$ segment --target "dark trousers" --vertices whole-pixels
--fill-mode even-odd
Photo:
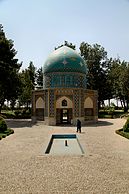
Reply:
[[[80,132],[81,134],[81,127],[77,127],[77,132]]]

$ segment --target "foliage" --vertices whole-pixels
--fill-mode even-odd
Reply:
[[[0,133],[2,133],[7,130],[7,125],[5,121],[1,116],[0,119]]]
[[[108,114],[113,116],[115,109],[114,107],[109,107],[108,111],[107,109]]]
[[[106,107],[103,109],[99,110],[99,112],[98,117],[101,118],[121,118],[124,113],[124,111],[120,110],[115,110],[115,107]]]
[[[43,68],[42,67],[38,69],[36,73],[36,83],[37,87],[43,87]]]
[[[55,51],[56,50],[61,47],[64,46],[66,46],[72,48],[74,51],[76,48],[76,46],[71,43],[67,42],[69,41],[64,41],[64,44],[61,45],[57,47],[55,47]]]
[[[15,118],[18,119],[27,119],[31,118],[31,110],[29,109],[22,109],[20,110],[21,109],[17,110],[13,113],[15,113]]]
[[[129,132],[124,132],[123,129],[118,129],[120,130],[116,130],[116,133],[128,139],[129,139]]]
[[[112,60],[110,69],[108,75],[112,88],[113,94],[114,97],[120,99],[122,103],[123,102],[124,109],[125,113],[128,109],[129,90],[129,63],[128,63],[124,61],[121,62],[119,58],[117,59]]]
[[[125,113],[121,115],[121,118],[128,118],[129,117],[129,113]]]
[[[2,133],[0,131],[0,140],[3,138],[7,137],[5,136],[9,136],[9,135],[14,133],[14,130],[9,128]]]
[[[15,111],[8,110],[4,110],[3,112],[3,109],[1,113],[3,118],[8,119],[13,119],[15,117],[14,112]]]
[[[32,92],[34,86],[30,77],[29,71],[26,69],[24,70],[20,73],[21,84],[22,82],[21,89],[22,91],[20,95],[19,96],[19,101],[21,105],[26,105],[27,109],[28,107],[29,106],[31,102],[31,98]]]
[[[81,55],[84,59],[85,60],[88,67],[87,82],[87,86],[89,89],[98,90],[98,96],[99,106],[100,104],[100,103],[109,98],[111,98],[112,94],[112,93],[109,86],[108,77],[108,70],[110,66],[110,60],[107,59],[107,53],[104,48],[100,45],[96,44],[92,45],[87,44],[89,43],[82,42],[80,46],[80,49]]]
[[[34,90],[36,83],[35,82],[36,72],[36,68],[31,60],[30,63],[28,67],[28,71],[29,77],[33,86],[32,89]]]
[[[125,132],[129,132],[129,118],[128,118],[124,126],[123,127],[123,131]]]
[[[16,99],[12,97],[10,101],[10,104],[11,110],[14,110],[14,108],[16,104]]]
[[[18,98],[19,104],[23,106],[26,106],[28,108],[30,106],[32,97],[32,90],[34,90],[36,85],[36,69],[34,65],[33,66],[33,62],[30,62],[30,63],[27,69],[21,71],[23,72],[20,73],[21,87],[21,92]]]
[[[2,112],[1,116],[6,119],[27,119],[31,118],[31,109],[29,108],[30,109],[22,108],[20,109],[16,109],[13,111],[9,110],[11,111],[6,110],[8,111],[2,111]]]
[[[116,105],[112,102],[111,103],[111,107],[114,107],[115,110]]]
[[[109,58],[108,60],[107,53],[104,48],[100,44],[95,44],[91,45],[83,41],[80,45],[80,53],[83,58],[88,66],[87,81],[87,88],[99,91],[98,92],[98,106],[100,109],[100,104],[103,104],[104,100],[115,98],[119,99],[124,107],[124,111],[127,112],[128,108],[129,100],[129,63],[125,61],[121,61],[119,58],[115,59]],[[14,44],[12,40],[7,39],[2,25],[0,25],[0,113],[5,101],[5,100],[10,101],[12,111],[15,106],[16,100],[18,100],[20,105],[24,106],[29,107],[31,103],[31,98],[32,92],[35,88],[35,86],[39,87],[43,87],[43,69],[42,67],[37,70],[32,61],[30,61],[28,68],[19,73],[20,68],[22,64],[18,64],[18,59],[15,58],[17,53],[14,48]],[[75,50],[76,46],[65,40],[63,44],[55,48],[55,50],[65,45]],[[109,114],[112,114],[114,110],[109,110]]]
[[[15,58],[16,53],[17,53],[13,47],[14,47],[13,41],[7,39],[3,30],[3,26],[1,24],[0,26],[0,113],[5,100],[5,99],[10,100],[13,98],[17,98],[19,93],[20,85],[20,81],[19,77],[18,72],[21,66],[21,64],[18,64],[18,59]]]

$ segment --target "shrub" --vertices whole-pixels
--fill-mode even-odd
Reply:
[[[9,134],[13,134],[14,132],[14,130],[13,129],[9,129]]]
[[[129,132],[129,118],[128,118],[124,126],[123,127],[123,131],[125,132]]]
[[[0,132],[3,132],[7,130],[7,125],[5,121],[1,116],[0,119]]]
[[[15,116],[13,111],[2,111],[2,116],[3,118],[7,118],[11,119],[15,117],[13,116]]]
[[[124,132],[123,129],[118,129],[120,130],[116,130],[116,133],[128,139],[129,139],[129,133],[128,132]]]
[[[19,110],[17,110],[14,112],[16,117],[19,117],[21,115],[21,111]]]
[[[115,110],[114,107],[109,107],[108,111],[107,109],[108,115],[112,115],[113,116]]]
[[[28,111],[27,109],[23,109],[21,113],[22,118],[30,118],[31,116],[31,112],[28,108]]]
[[[4,132],[7,136],[14,133],[14,130],[9,128]]]
[[[0,141],[3,137],[4,138],[9,135],[14,133],[14,130],[9,128],[2,133],[0,133]]]
[[[3,113],[1,114],[0,115],[0,120],[2,116],[3,119],[6,119],[6,117]]]
[[[3,133],[2,138],[4,138],[8,135],[4,134]]]

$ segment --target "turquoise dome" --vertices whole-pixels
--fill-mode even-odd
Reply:
[[[87,68],[85,63],[81,56],[74,50],[66,46],[63,46],[53,52],[48,58],[45,63],[43,67],[44,74],[48,73],[59,72],[76,72],[86,74]]]

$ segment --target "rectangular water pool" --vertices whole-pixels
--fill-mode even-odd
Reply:
[[[77,134],[53,134],[51,137],[50,142],[49,140],[48,146],[46,150],[45,154],[62,155],[73,155],[75,154],[80,155],[84,154],[84,152],[76,135]]]

